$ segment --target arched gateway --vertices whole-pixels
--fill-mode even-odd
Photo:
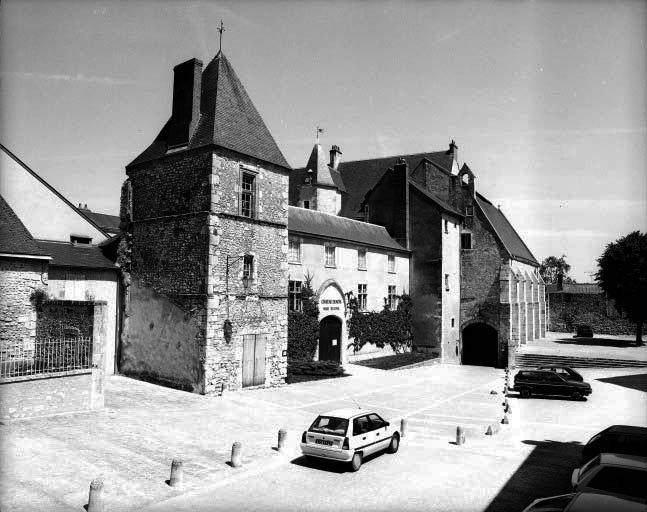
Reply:
[[[341,348],[342,320],[335,316],[327,316],[322,319],[320,323],[319,346],[319,360],[326,360],[340,362],[341,360]]]
[[[498,362],[498,335],[497,330],[485,323],[473,323],[463,329],[462,340],[462,364],[468,365],[489,366],[497,366]]]

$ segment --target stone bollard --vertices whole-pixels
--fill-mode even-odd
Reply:
[[[497,392],[495,390],[491,390],[490,393],[492,395],[497,395]]]
[[[507,414],[504,414],[504,416],[502,420],[501,421],[502,424],[509,424],[509,419]]]
[[[91,481],[89,492],[89,497],[88,501],[87,512],[104,512],[104,484],[102,478],[97,478]]]
[[[511,411],[511,407],[509,403],[506,403],[504,410],[505,413],[509,414],[513,411]]]
[[[241,449],[242,446],[240,442],[236,442],[232,444],[231,459],[231,466],[236,468],[242,466],[242,462]]]
[[[465,443],[465,434],[464,429],[460,426],[458,426],[456,430],[456,443],[457,445],[461,445]]]
[[[485,433],[485,435],[490,435],[490,436],[494,434],[494,432],[491,425],[488,425],[488,427]]]
[[[403,438],[405,437],[407,428],[407,420],[404,418],[401,419],[400,432],[400,437]]]
[[[278,432],[278,436],[277,449],[279,452],[283,452],[285,450],[285,446],[287,438],[287,431],[281,428]]]
[[[183,461],[179,459],[173,459],[171,467],[171,471],[168,485],[174,487],[179,486],[183,483]]]

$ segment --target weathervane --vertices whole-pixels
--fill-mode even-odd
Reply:
[[[223,22],[223,21],[221,18],[220,27],[216,30],[218,30],[220,34],[219,37],[219,49],[221,52],[222,48],[222,35],[225,30]]]
[[[316,131],[316,142],[319,143],[319,134],[324,132],[324,129],[317,126]]]

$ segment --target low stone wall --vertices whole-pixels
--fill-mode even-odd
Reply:
[[[559,292],[548,294],[549,312],[549,330],[556,332],[574,332],[578,324],[590,325],[595,335],[601,334],[614,335],[630,335],[635,334],[636,328],[635,324],[622,316],[613,305],[611,301],[607,300],[604,294],[580,294]]]

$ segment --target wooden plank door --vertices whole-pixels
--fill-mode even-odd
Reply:
[[[243,345],[242,368],[242,386],[245,387],[254,385],[254,373],[255,355],[256,335],[243,335]]]
[[[257,335],[255,341],[254,364],[253,385],[263,385],[265,382],[266,356],[266,341],[264,335]]]

